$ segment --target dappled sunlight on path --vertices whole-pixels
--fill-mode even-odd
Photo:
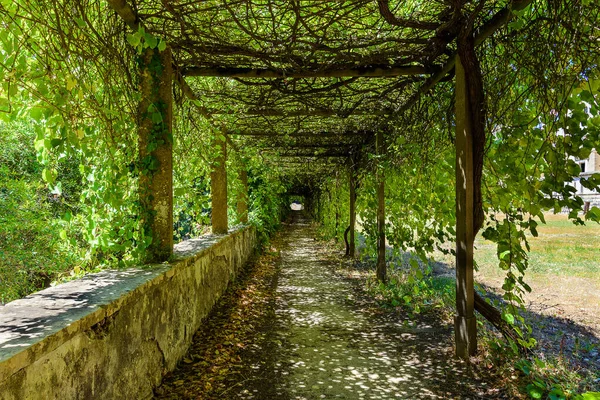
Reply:
[[[157,391],[157,397],[168,399],[308,399],[453,399],[501,398],[501,394],[472,376],[466,365],[452,357],[452,327],[424,318],[416,320],[381,309],[349,280],[337,274],[331,256],[314,237],[314,228],[304,217],[303,212],[295,212],[293,220],[273,242],[281,255],[267,267],[262,262],[237,284],[247,287],[240,296],[238,288],[224,298],[225,305],[219,306],[196,336],[190,351],[176,371],[168,376]],[[231,342],[238,342],[239,347],[233,352]]]
[[[289,359],[281,363],[289,365],[289,371],[285,372],[286,378],[280,381],[282,387],[279,393],[286,393],[293,399],[334,398],[354,399],[421,398],[442,398],[472,391],[467,382],[461,383],[461,363],[447,360],[447,339],[451,333],[447,327],[433,327],[426,324],[410,326],[407,321],[387,320],[383,317],[377,318],[359,307],[354,298],[355,292],[350,283],[335,275],[330,265],[319,257],[318,249],[319,243],[314,240],[310,227],[304,224],[296,224],[289,231],[285,239],[290,246],[281,251],[281,270],[277,292],[277,315],[280,320],[280,335],[286,338]]]

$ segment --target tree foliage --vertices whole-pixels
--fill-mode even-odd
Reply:
[[[348,0],[343,2],[231,1],[213,0],[200,3],[177,1],[131,1],[133,20],[122,19],[104,0],[1,0],[0,5],[0,116],[6,121],[32,120],[40,172],[50,192],[64,190],[68,176],[80,176],[78,197],[62,214],[61,236],[89,264],[129,265],[140,262],[151,241],[151,233],[143,229],[140,178],[157,166],[140,157],[137,129],[144,114],[160,125],[160,108],[140,110],[140,61],[144,52],[173,50],[175,69],[173,138],[176,233],[180,239],[199,233],[209,217],[208,190],[209,168],[219,150],[211,146],[214,136],[226,134],[235,149],[228,163],[232,207],[240,189],[236,170],[247,167],[250,178],[250,218],[266,237],[276,227],[289,195],[301,194],[324,223],[327,234],[340,239],[348,219],[346,177],[349,159],[359,170],[359,214],[366,233],[368,248],[374,244],[375,167],[386,168],[387,237],[394,248],[414,251],[424,259],[436,248],[448,249],[455,236],[454,185],[454,92],[452,77],[459,33],[475,42],[486,100],[483,180],[484,236],[498,244],[498,267],[506,271],[505,300],[517,306],[528,287],[523,277],[527,268],[527,234],[534,235],[545,211],[568,210],[575,224],[585,223],[579,213],[584,205],[570,183],[580,174],[576,161],[599,146],[599,6],[590,0],[442,2]],[[374,133],[384,130],[388,150],[385,157],[374,156]],[[598,190],[600,178],[595,174],[581,182],[588,188]],[[397,74],[390,78],[362,78],[376,71]],[[60,170],[61,160],[76,160],[76,169]],[[585,218],[598,222],[600,211],[594,207]],[[473,31],[465,32],[464,21],[473,25]],[[263,73],[277,78],[260,78]]]

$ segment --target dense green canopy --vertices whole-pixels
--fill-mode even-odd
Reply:
[[[310,201],[330,235],[340,235],[347,220],[347,166],[360,169],[359,209],[368,238],[374,237],[374,165],[387,170],[388,238],[397,249],[413,249],[424,256],[454,236],[454,66],[462,43],[474,43],[476,64],[470,67],[481,86],[481,135],[482,208],[487,217],[483,234],[498,244],[499,266],[507,271],[506,300],[515,300],[515,291],[528,289],[522,278],[527,264],[525,231],[533,232],[544,210],[568,209],[576,223],[584,223],[577,213],[584,204],[570,183],[581,172],[575,160],[600,147],[600,116],[598,106],[600,46],[600,8],[595,0],[391,1],[387,0],[301,1],[67,0],[0,0],[0,116],[7,121],[31,119],[37,134],[36,147],[49,189],[61,192],[59,166],[67,159],[76,159],[83,188],[77,206],[69,205],[64,217],[64,237],[91,261],[136,262],[148,241],[139,231],[138,178],[143,169],[138,158],[137,132],[140,115],[151,110],[139,110],[140,56],[149,49],[172,51],[175,73],[174,168],[177,224],[206,219],[209,168],[216,153],[212,139],[226,133],[230,147],[229,167],[232,205],[240,188],[236,168],[250,168],[252,219],[268,231],[277,220],[286,194],[302,194]],[[374,157],[374,133],[384,131],[387,155]],[[584,186],[597,190],[600,178],[596,174],[581,180]],[[591,209],[588,219],[600,220],[600,209]]]

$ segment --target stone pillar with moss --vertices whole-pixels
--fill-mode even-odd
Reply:
[[[213,161],[211,175],[211,203],[212,207],[211,220],[213,234],[226,234],[228,230],[227,182],[226,162],[227,160],[227,144],[224,130],[223,132],[216,132],[213,142],[213,148],[216,153],[216,156]]]
[[[244,164],[239,171],[239,177],[241,184],[241,189],[238,194],[237,205],[237,215],[240,223],[244,224],[248,223],[248,175],[247,170]]]
[[[172,128],[172,61],[171,50],[168,48],[163,51],[156,49],[146,49],[139,58],[139,76],[141,99],[138,112],[138,140],[140,176],[139,180],[140,216],[145,237],[151,236],[152,240],[146,250],[146,262],[161,262],[169,259],[173,251],[173,164],[172,147],[173,143]]]

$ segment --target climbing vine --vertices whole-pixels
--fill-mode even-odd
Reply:
[[[375,250],[376,170],[386,174],[387,241],[397,254],[411,251],[421,262],[411,262],[413,280],[437,250],[451,255],[455,238],[454,67],[457,57],[468,63],[488,101],[479,97],[473,106],[483,113],[477,120],[477,176],[482,175],[481,194],[474,199],[483,212],[482,236],[496,244],[499,269],[505,271],[503,320],[515,328],[519,347],[532,345],[518,311],[527,291],[528,235],[535,236],[546,211],[566,211],[575,224],[600,221],[600,209],[592,208],[582,217],[583,203],[571,183],[580,173],[577,161],[600,147],[599,9],[589,0],[550,1],[412,2],[369,2],[354,0],[338,3],[284,2],[273,8],[251,0],[238,9],[220,1],[197,3],[136,1],[129,20],[103,0],[0,0],[0,118],[8,122],[31,120],[45,190],[61,196],[68,175],[79,177],[78,199],[63,197],[59,236],[81,260],[74,269],[75,275],[100,265],[132,265],[144,261],[146,251],[153,245],[151,199],[146,183],[161,168],[154,153],[169,143],[174,149],[175,236],[181,240],[204,232],[210,218],[209,170],[220,149],[212,144],[217,136],[229,145],[230,221],[236,221],[235,200],[243,189],[236,172],[241,168],[248,169],[250,222],[257,226],[263,243],[278,226],[292,195],[304,195],[308,211],[323,223],[322,235],[342,241],[349,217],[347,176],[351,159],[359,182],[357,206],[367,254]],[[173,50],[173,132],[167,135],[168,105],[156,99],[157,84],[144,94],[139,85],[147,73],[157,82],[164,71],[159,55]],[[375,154],[375,134],[384,130],[388,150],[385,156]],[[598,191],[600,177],[596,174],[581,180],[583,187]],[[386,79],[361,79],[382,72]],[[140,129],[147,129],[147,138],[140,142]]]

